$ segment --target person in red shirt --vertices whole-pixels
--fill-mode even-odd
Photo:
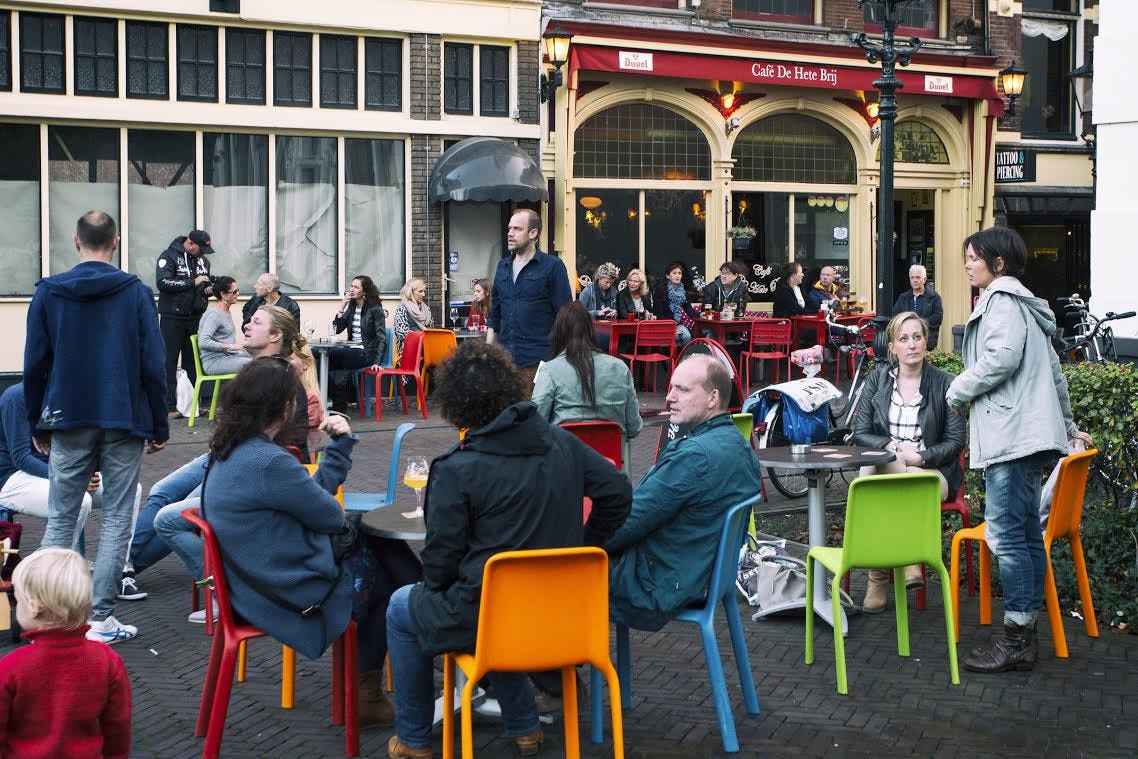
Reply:
[[[8,759],[44,759],[62,757],[73,759],[128,759],[131,749],[131,691],[128,675],[120,658],[104,643],[86,639],[87,619],[91,612],[92,585],[86,560],[71,550],[55,547],[38,550],[20,562],[13,574],[17,618],[31,644],[17,649],[0,660],[0,755]]]

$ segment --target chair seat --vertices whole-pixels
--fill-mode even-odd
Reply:
[[[353,493],[344,492],[344,509],[354,511],[370,511],[374,509],[388,505],[385,494],[381,493],[365,493],[361,492]]]
[[[749,358],[764,359],[782,359],[786,357],[786,354],[776,351],[742,351],[741,355]]]
[[[627,360],[645,361],[654,362],[661,362],[666,361],[671,362],[672,358],[664,354],[658,353],[645,353],[641,354],[620,354],[620,358]]]

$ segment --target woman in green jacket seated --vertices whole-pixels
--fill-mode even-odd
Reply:
[[[581,302],[570,302],[560,309],[550,335],[552,359],[543,364],[536,377],[532,400],[537,406],[540,414],[554,424],[571,421],[594,420],[610,420],[620,425],[627,439],[636,437],[644,426],[639,411],[639,404],[629,368],[622,361],[603,352],[596,341],[593,321]]]

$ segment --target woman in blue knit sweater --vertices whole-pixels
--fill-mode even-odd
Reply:
[[[346,630],[350,617],[358,623],[360,688],[360,726],[391,726],[394,715],[379,678],[386,651],[386,607],[394,589],[421,578],[421,565],[405,542],[370,538],[363,550],[338,565],[333,557],[331,538],[345,526],[344,512],[333,496],[351,468],[351,453],[357,440],[344,417],[331,415],[321,427],[332,437],[317,472],[311,477],[292,455],[272,441],[275,435],[292,417],[300,381],[287,361],[275,356],[253,360],[223,390],[220,411],[210,445],[211,459],[203,485],[202,512],[215,532],[226,568],[232,606],[239,617],[308,657],[317,658]]]

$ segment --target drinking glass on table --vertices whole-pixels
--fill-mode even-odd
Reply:
[[[458,328],[459,313],[457,307],[452,307],[449,312],[450,321],[452,328]]]
[[[303,330],[310,344],[313,340],[316,330],[314,323],[311,319],[303,321]]]
[[[413,457],[408,460],[405,467],[403,481],[405,485],[415,491],[417,499],[417,508],[413,511],[402,513],[405,518],[423,517],[422,490],[426,486],[429,473],[429,465],[426,457]]]

